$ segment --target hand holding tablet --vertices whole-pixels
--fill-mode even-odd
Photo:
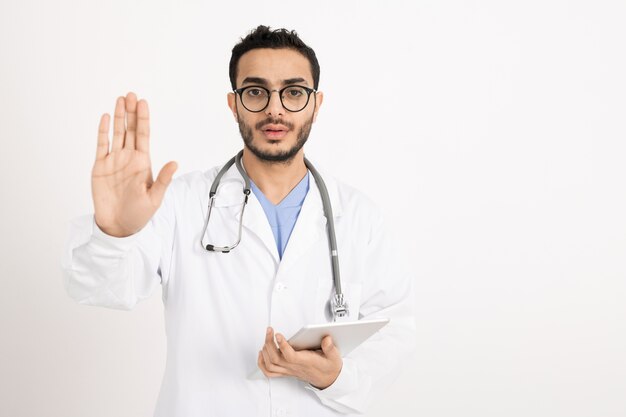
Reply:
[[[365,320],[350,322],[339,322],[319,324],[307,325],[301,328],[297,333],[287,340],[288,344],[295,350],[316,350],[321,348],[321,342],[324,337],[328,335],[332,337],[333,342],[343,357],[345,356],[387,324],[390,320],[387,318]],[[263,372],[258,368],[248,376],[252,379],[264,378]]]

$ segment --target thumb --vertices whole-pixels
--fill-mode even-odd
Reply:
[[[166,190],[172,179],[174,172],[178,169],[176,161],[170,161],[161,169],[155,181],[152,185],[149,192],[151,196],[152,201],[160,204],[161,200],[162,200]]]
[[[332,340],[332,337],[328,335],[328,336],[324,337],[321,344],[322,350],[326,357],[333,358],[339,356],[340,356],[340,354],[339,350],[335,345]]]

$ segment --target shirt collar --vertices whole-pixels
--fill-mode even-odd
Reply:
[[[307,170],[306,174],[292,190],[276,205],[272,204],[252,180],[250,180],[252,190],[259,200],[263,199],[265,203],[269,204],[276,208],[292,208],[301,206],[309,189],[309,171]]]

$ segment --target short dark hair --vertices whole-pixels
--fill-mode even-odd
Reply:
[[[229,67],[229,75],[232,88],[236,89],[237,66],[241,56],[245,53],[251,50],[261,48],[281,49],[282,48],[292,49],[299,52],[309,60],[315,89],[318,89],[320,73],[320,67],[314,51],[301,40],[295,31],[282,28],[273,30],[269,26],[260,25],[250,33],[233,47]]]

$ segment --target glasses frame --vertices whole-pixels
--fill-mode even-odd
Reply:
[[[262,86],[256,85],[252,85],[248,86],[235,89],[232,91],[239,95],[241,103],[244,108],[250,112],[255,113],[262,112],[268,107],[271,100],[271,94],[274,92],[278,92],[280,101],[283,108],[288,111],[294,113],[299,112],[303,110],[307,107],[310,100],[311,93],[318,93],[315,89],[299,85],[290,85],[286,86],[279,90],[275,89],[271,90]],[[307,93],[307,101],[301,109],[297,110],[291,110],[284,105],[283,100],[282,94],[286,89],[296,87],[304,89]],[[264,90],[267,94],[267,103],[262,109],[258,110],[251,110],[247,107],[245,105],[243,101],[243,92],[251,88],[255,88]]]

